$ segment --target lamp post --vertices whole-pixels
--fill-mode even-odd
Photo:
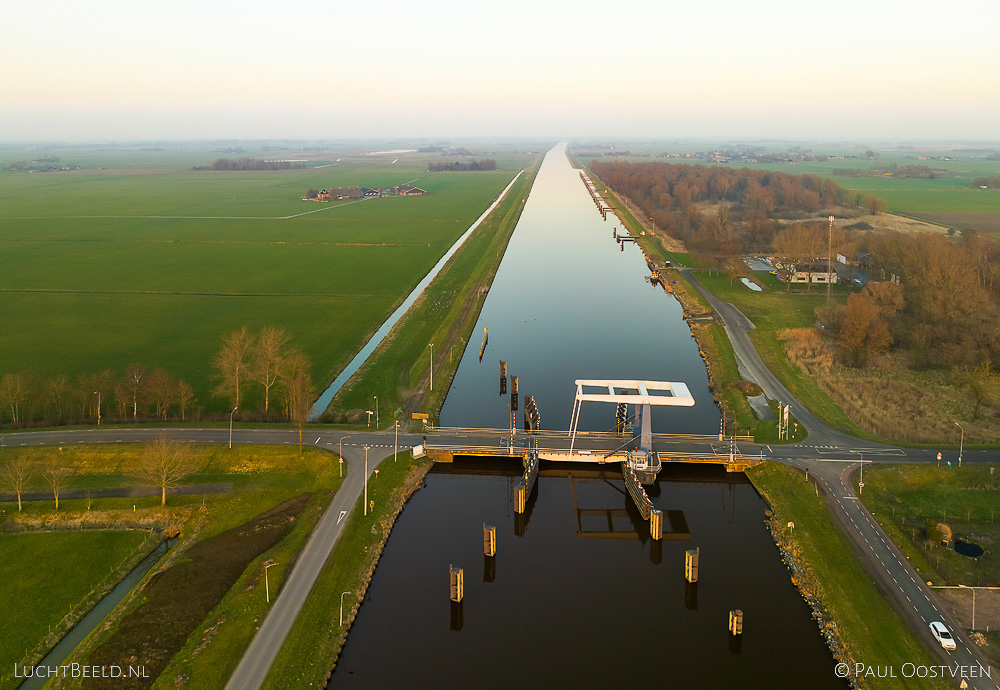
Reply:
[[[271,566],[277,565],[277,563],[271,563],[265,566],[265,576],[266,598],[266,602],[269,603],[269,585],[267,571]]]
[[[971,590],[973,595],[972,621],[972,630],[975,630],[976,626],[975,625],[975,599],[976,587],[971,587],[960,583],[959,587],[965,588]]]
[[[373,397],[375,401],[376,405],[375,404],[376,410],[375,409],[376,423],[376,429],[380,428],[379,427],[379,414],[378,409],[379,411],[378,399],[377,395],[374,395]]]
[[[400,410],[397,408],[394,414],[394,429],[395,433],[394,444],[394,463],[397,459],[398,445],[398,431],[399,427],[398,414]]]
[[[368,474],[368,454],[369,446],[366,445],[364,448],[365,452],[365,459],[364,482],[364,515],[367,516],[368,504],[367,484]]]
[[[346,591],[342,593],[341,597],[340,614],[340,628],[343,624],[343,599],[346,594],[352,594],[352,591]]]
[[[430,346],[430,391],[433,391],[433,344],[431,341]]]
[[[229,440],[229,448],[232,449],[232,443],[233,421],[234,415],[238,408],[239,407],[235,405],[231,413],[230,435]]]
[[[97,425],[100,426],[101,422],[101,395],[100,391],[93,391],[97,396]]]
[[[832,214],[829,218],[828,245],[828,260],[827,289],[827,306],[829,306],[831,301],[832,277],[832,231],[835,218]]]
[[[954,423],[960,427],[961,431],[960,446],[960,452],[958,460],[959,464],[959,467],[961,467],[964,445],[964,428],[957,422]]]
[[[340,477],[344,476],[343,475],[343,456],[342,443],[345,438],[349,438],[351,436],[342,436],[339,440],[339,455]]]

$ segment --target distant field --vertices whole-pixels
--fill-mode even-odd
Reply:
[[[194,172],[191,168],[224,156],[305,157],[295,153],[127,152],[123,161],[107,152],[58,151],[61,162],[92,166],[85,170],[34,174],[6,172],[6,165],[24,152],[0,151],[0,323],[4,323],[0,374],[28,369],[46,377],[111,369],[119,374],[132,363],[165,368],[193,385],[201,407],[220,411],[226,402],[212,397],[211,363],[224,335],[245,324],[254,330],[269,324],[284,326],[312,359],[317,386],[331,380],[362,343],[529,159],[513,150],[494,156],[505,168],[497,172],[427,173],[425,167],[437,154],[345,155],[307,162],[307,168],[270,172]],[[406,182],[429,190],[428,196],[320,203],[301,200],[306,189],[333,186],[390,187]]]

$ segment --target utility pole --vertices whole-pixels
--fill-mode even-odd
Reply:
[[[828,245],[828,270],[827,281],[828,285],[827,292],[827,306],[829,306],[831,302],[832,278],[832,231],[835,218],[832,214],[829,218]]]

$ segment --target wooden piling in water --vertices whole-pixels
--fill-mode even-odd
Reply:
[[[692,550],[687,550],[685,553],[685,577],[687,581],[693,583],[698,581],[699,573],[699,563],[700,547]]]
[[[662,538],[663,526],[663,512],[655,508],[650,511],[650,520],[649,524],[650,530],[650,534],[653,540],[659,540]]]
[[[464,594],[464,574],[463,569],[449,565],[450,583],[450,597],[451,601],[458,603],[462,601]]]
[[[495,556],[496,552],[496,530],[495,526],[489,526],[484,523],[483,525],[484,537],[484,555],[491,557]]]
[[[741,635],[743,630],[743,614],[742,610],[731,610],[729,616],[729,630],[732,635]]]
[[[488,339],[488,328],[484,326],[484,336],[481,347],[479,353],[479,361],[481,362],[487,345]]]

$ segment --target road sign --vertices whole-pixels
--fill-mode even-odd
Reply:
[[[937,454],[937,459],[939,462],[942,458],[942,454],[943,453],[939,452]]]
[[[863,480],[862,482],[859,482],[859,488],[863,488],[864,484]]]

